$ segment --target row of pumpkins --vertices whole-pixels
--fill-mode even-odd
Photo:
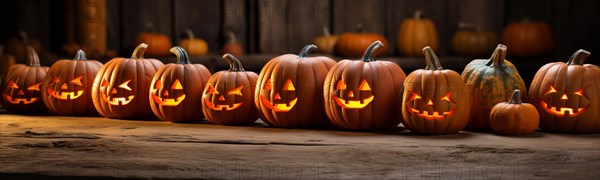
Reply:
[[[59,115],[93,115],[98,113],[107,118],[159,118],[166,121],[181,122],[192,122],[205,118],[216,124],[229,125],[251,124],[260,118],[271,126],[289,128],[322,127],[332,124],[340,128],[350,130],[376,130],[396,127],[400,123],[413,132],[427,134],[445,134],[456,133],[467,127],[474,129],[491,129],[502,134],[526,134],[535,132],[539,125],[543,130],[573,133],[600,133],[600,67],[583,62],[591,54],[584,50],[577,51],[566,63],[560,62],[550,63],[542,67],[537,73],[527,95],[526,87],[514,65],[505,59],[507,47],[501,44],[497,46],[490,59],[477,59],[468,64],[461,75],[452,70],[443,69],[432,48],[428,46],[422,49],[426,62],[426,67],[415,71],[406,76],[400,66],[392,62],[374,60],[374,53],[384,45],[381,41],[375,41],[366,49],[361,59],[336,61],[327,57],[309,57],[308,53],[318,47],[314,45],[306,45],[299,55],[286,54],[271,59],[263,68],[259,75],[253,72],[244,71],[242,63],[231,54],[224,54],[223,59],[229,63],[230,69],[212,74],[201,64],[191,64],[185,50],[177,46],[169,50],[177,56],[177,63],[164,65],[159,60],[142,57],[149,45],[142,43],[136,48],[130,58],[115,58],[104,64],[94,60],[87,60],[83,51],[78,51],[74,60],[60,60],[49,67],[41,67],[36,52],[29,47],[29,64],[12,65],[1,82],[2,104],[9,112],[24,113],[42,113],[48,109]],[[522,103],[522,99],[530,103]]]
[[[510,23],[505,28],[502,33],[502,43],[512,48],[510,55],[517,57],[532,57],[545,55],[553,51],[554,47],[554,36],[548,24],[541,22],[537,22],[524,19],[523,21]],[[397,40],[397,49],[399,54],[407,56],[420,56],[422,47],[429,46],[436,52],[439,50],[439,39],[436,27],[432,20],[422,17],[422,12],[418,9],[412,18],[404,19],[399,28]],[[376,40],[381,40],[385,46],[389,45],[386,39],[383,35],[375,33],[366,33],[362,32],[362,25],[357,25],[358,32],[354,33],[347,32],[340,35],[331,35],[328,29],[324,28],[324,35],[316,38],[313,43],[319,47],[318,51],[323,53],[336,54],[346,57],[360,57],[364,49],[368,47],[370,43]],[[494,49],[498,42],[498,38],[493,31],[484,30],[472,24],[460,23],[459,29],[453,36],[451,42],[452,48],[457,55],[472,56],[484,56]],[[383,55],[387,53],[388,49],[384,47],[378,53],[378,55]]]

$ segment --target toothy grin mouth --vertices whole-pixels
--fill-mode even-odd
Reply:
[[[585,111],[586,108],[572,108],[562,107],[562,108],[551,106],[544,101],[542,99],[541,104],[542,106],[545,111],[553,115],[562,116],[577,116],[581,114]]]
[[[51,96],[52,97],[63,100],[70,100],[79,98],[84,92],[84,90],[80,90],[76,92],[61,92],[55,91],[50,88],[47,88],[47,91]]]
[[[161,98],[154,94],[152,94],[153,100],[157,103],[164,106],[176,106],[180,104],[185,98],[186,96],[187,95],[183,94],[176,98]]]
[[[409,110],[420,117],[422,117],[429,120],[440,120],[445,118],[448,116],[453,114],[455,110],[453,110],[446,112],[442,112],[434,111],[430,114],[429,115],[429,111],[422,111],[422,112],[418,110],[413,108],[407,107]]]
[[[371,103],[374,98],[372,95],[364,99],[360,100],[346,100],[339,98],[338,97],[334,95],[334,101],[340,106],[344,108],[351,109],[361,109],[365,107],[370,103]]]
[[[243,103],[243,102],[231,104],[232,105],[218,105],[213,103],[208,100],[208,98],[206,98],[205,97],[204,102],[207,106],[213,110],[218,111],[227,111],[236,109],[240,107]]]
[[[30,104],[35,102],[39,99],[37,98],[14,98],[4,93],[3,94],[4,98],[9,102],[13,104]]]
[[[291,110],[295,105],[297,102],[298,98],[295,98],[287,103],[273,103],[271,102],[263,96],[261,96],[261,101],[263,105],[272,110],[276,112],[287,112]]]
[[[113,100],[109,100],[109,98],[107,98],[105,94],[101,93],[101,99],[105,102],[115,106],[120,105],[126,105],[132,101],[134,97],[134,95],[131,95],[126,98],[124,97],[116,97],[111,99]]]

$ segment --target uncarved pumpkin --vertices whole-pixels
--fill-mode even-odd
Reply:
[[[462,73],[462,77],[470,91],[470,119],[467,127],[474,129],[490,129],[489,116],[491,109],[497,104],[501,102],[507,102],[511,97],[513,90],[517,89],[523,92],[526,92],[526,87],[515,66],[509,61],[505,59],[507,48],[505,45],[499,44],[490,59],[476,59],[474,60],[466,66]],[[522,94],[524,99],[526,98],[526,93]]]
[[[324,104],[324,100],[320,93],[323,89],[323,84],[328,71],[336,62],[328,57],[308,57],[308,53],[318,47],[311,44],[304,47],[299,55],[287,54],[276,57],[272,59],[264,66],[259,75],[255,92],[254,99],[257,110],[261,119],[268,124],[277,127],[293,128],[318,127],[324,125],[328,122],[325,113]]]
[[[329,72],[325,81],[324,95],[325,99],[325,109],[329,118],[333,124],[341,128],[349,130],[370,130],[394,128],[400,123],[399,116],[396,109],[401,103],[397,97],[406,76],[402,69],[397,64],[387,61],[376,61],[374,58],[375,51],[384,45],[379,41],[374,41],[365,51],[361,60],[343,60],[337,63]]]
[[[479,57],[488,55],[489,52],[493,51],[498,42],[498,38],[496,34],[492,31],[484,30],[481,28],[474,25],[460,22],[459,25],[459,30],[453,35],[452,40],[452,47],[454,51],[457,55],[468,56],[474,56]]]
[[[335,52],[340,55],[345,57],[360,58],[363,54],[365,49],[366,49],[370,46],[372,42],[379,41],[384,45],[375,55],[381,56],[385,55],[388,51],[388,41],[383,35],[375,33],[364,33],[363,30],[362,24],[357,24],[357,32],[355,33],[349,32],[343,33],[335,44]]]
[[[149,45],[145,51],[145,55],[153,58],[164,57],[169,56],[169,50],[172,46],[170,38],[167,35],[155,32],[154,27],[152,23],[148,23],[147,27],[148,25],[149,32],[144,32],[140,33],[137,37],[136,44],[139,44],[144,43]]]
[[[242,46],[237,40],[235,33],[234,33],[230,31],[227,34],[228,38],[227,43],[224,44],[222,50],[222,54],[231,54],[235,56],[242,56],[244,53],[243,47]]]
[[[420,56],[422,47],[429,46],[435,51],[437,52],[439,48],[439,42],[438,35],[435,24],[429,19],[422,17],[422,13],[420,10],[416,10],[413,18],[404,19],[400,26],[398,34],[397,44],[399,53],[403,55],[410,56]]]
[[[323,27],[323,36],[318,36],[320,37],[315,38],[313,43],[318,47],[320,47],[315,51],[328,54],[333,54],[334,49],[337,41],[338,40],[338,36],[334,35],[332,35],[327,27]]]
[[[83,50],[79,50],[73,60],[67,59],[56,61],[51,67],[46,75],[42,85],[42,98],[48,109],[57,114],[64,115],[96,115],[97,111],[94,106],[92,99],[92,90],[95,77],[97,73],[103,64],[95,60],[87,60],[85,52]]]
[[[507,25],[504,29],[502,33],[502,43],[512,48],[508,56],[513,56],[522,58],[527,57],[533,57],[542,56],[552,52],[554,49],[554,35],[550,27],[547,23],[543,22],[539,22],[531,21],[526,19],[520,22],[514,22]]]
[[[230,69],[226,71],[220,71],[214,74],[208,81],[204,90],[202,98],[202,108],[207,120],[216,124],[229,125],[233,125],[250,124],[256,121],[258,117],[254,103],[254,92],[258,77],[256,73],[244,70],[241,62],[231,54],[223,54],[223,59],[228,62]]]
[[[143,57],[145,50],[149,45],[142,43],[134,50],[131,58],[115,58],[106,63],[98,72],[94,80],[92,91],[92,97],[94,105],[98,112],[103,116],[109,118],[122,118],[126,119],[143,118],[153,118],[154,116],[150,106],[149,95],[150,84],[154,74],[164,64],[156,59],[148,59]]]
[[[490,115],[490,121],[491,127],[493,131],[499,134],[514,135],[521,135],[534,133],[537,129],[539,124],[539,116],[538,112],[535,107],[531,104],[527,103],[523,103],[521,99],[520,90],[515,90],[509,102],[503,102],[496,105],[492,108]]]
[[[573,54],[567,63],[559,62],[555,62],[547,64],[540,68],[533,79],[529,92],[529,96],[532,104],[536,107],[540,114],[540,126],[542,130],[555,132],[572,133],[596,133],[600,132],[600,67],[590,64],[584,64],[585,59],[590,55],[590,52],[580,49]]]
[[[195,36],[193,32],[189,29],[187,31],[188,38],[186,39],[181,39],[179,43],[179,46],[186,50],[186,51],[190,57],[196,57],[206,55],[208,52],[208,47],[207,43],[203,39],[195,38]]]
[[[150,94],[149,99],[152,110],[157,117],[164,121],[179,122],[198,122],[204,118],[201,110],[202,106],[200,93],[204,90],[204,86],[208,81],[211,75],[207,68],[200,64],[191,64],[188,56],[185,50],[181,47],[175,46],[170,51],[177,56],[177,63],[171,63],[164,66],[160,67],[152,79],[150,86]]]
[[[403,118],[402,124],[412,132],[423,134],[448,134],[457,133],[465,127],[469,119],[469,113],[470,109],[469,102],[469,91],[462,78],[457,72],[450,70],[443,70],[438,59],[431,47],[424,47],[423,51],[426,61],[426,68],[417,70],[409,74],[404,83],[404,88],[402,98],[402,103],[401,110]]]
[[[47,109],[41,98],[41,85],[48,70],[48,67],[40,66],[39,57],[33,47],[28,47],[29,56],[27,64],[17,64],[10,66],[4,78],[2,78],[2,82],[0,86],[0,90],[2,91],[2,100],[0,102],[8,112],[34,114],[47,112]]]

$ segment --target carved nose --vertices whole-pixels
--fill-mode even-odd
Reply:
[[[225,101],[225,99],[223,95],[220,95],[219,100],[220,101]]]
[[[433,104],[432,100],[429,100],[427,104],[427,105],[432,106],[433,106]]]
[[[163,96],[169,96],[168,90],[164,90],[166,91],[163,93]]]
[[[117,93],[116,89],[112,89],[111,92],[111,94],[116,94]]]
[[[280,93],[276,93],[275,97],[273,97],[277,100],[280,100],[281,98],[279,94]]]
[[[18,95],[24,95],[23,91],[21,90],[19,90]]]
[[[68,88],[67,84],[65,83],[63,83],[61,87],[62,90],[67,90]]]
[[[561,97],[561,99],[566,100],[568,100],[568,98],[566,94],[562,94],[564,95]]]
[[[354,95],[352,91],[351,90],[348,94],[348,97],[354,97]]]

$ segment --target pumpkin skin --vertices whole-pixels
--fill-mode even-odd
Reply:
[[[315,51],[317,52],[329,54],[333,54],[336,43],[339,37],[335,35],[332,35],[327,27],[324,27],[323,29],[324,35],[322,36],[320,36],[314,39],[313,43],[318,47],[320,47]]]
[[[521,99],[520,90],[515,90],[510,101],[508,102],[503,102],[496,105],[492,108],[490,115],[490,121],[491,127],[495,133],[499,134],[514,135],[522,135],[534,133],[537,129],[539,125],[540,120],[538,112],[535,107],[531,104],[527,103],[522,103]]]
[[[343,60],[337,63],[329,72],[325,81],[324,95],[325,99],[325,108],[328,116],[332,123],[341,128],[348,130],[373,130],[394,128],[400,123],[399,116],[396,109],[401,103],[397,97],[406,76],[402,69],[397,64],[387,61],[378,61],[374,60],[373,56],[376,50],[384,44],[379,41],[375,41],[372,45],[367,48],[361,60]]]
[[[470,99],[470,120],[466,127],[473,129],[485,130],[490,129],[489,116],[491,110],[496,104],[510,100],[513,90],[517,89],[523,92],[526,92],[526,87],[515,66],[509,61],[505,59],[507,48],[505,45],[499,44],[490,59],[476,59],[474,60],[466,66],[461,75],[469,89]],[[526,94],[523,93],[523,99],[526,99]]]
[[[95,60],[87,60],[84,50],[79,50],[74,60],[70,60],[66,59],[55,62],[50,68],[44,79],[42,86],[42,98],[48,109],[57,114],[64,115],[94,115],[98,113],[94,106],[91,93],[95,76],[103,64]]]
[[[152,111],[159,119],[178,123],[183,122],[197,122],[205,118],[200,110],[203,106],[200,100],[201,96],[200,92],[204,91],[204,86],[208,80],[211,74],[206,67],[200,64],[191,64],[188,56],[185,50],[181,47],[175,46],[170,51],[177,56],[177,63],[171,63],[164,66],[160,67],[152,79],[150,86],[150,93],[149,100]]]
[[[155,114],[151,111],[150,102],[148,99],[150,86],[152,78],[155,72],[164,64],[156,59],[148,59],[143,57],[145,49],[149,46],[143,42],[134,50],[131,58],[115,58],[106,63],[98,72],[94,80],[92,91],[92,97],[95,108],[102,116],[109,118],[135,119],[138,118],[153,118]]]
[[[459,30],[453,35],[452,42],[452,46],[454,51],[457,55],[468,56],[475,56],[479,57],[487,55],[491,51],[492,51],[498,42],[498,38],[495,33],[491,31],[483,30],[481,28],[470,25],[463,23],[459,23]]]
[[[10,66],[16,64],[16,60],[13,55],[4,54],[4,46],[0,45],[0,76],[4,76]]]
[[[222,58],[229,63],[230,69],[227,71],[220,71],[214,74],[208,81],[204,90],[202,98],[202,108],[207,120],[213,123],[223,125],[240,125],[253,123],[259,118],[254,103],[254,92],[259,74],[249,71],[244,71],[241,62],[231,54],[225,54]]]
[[[160,57],[165,57],[170,55],[169,51],[172,46],[171,41],[167,35],[159,33],[154,33],[154,28],[152,23],[148,23],[148,28],[151,32],[144,32],[140,33],[137,37],[136,44],[139,44],[144,43],[149,45],[147,49],[145,51],[145,56],[155,58]]]
[[[437,57],[430,46],[423,49],[426,59],[426,68],[417,70],[409,74],[404,83],[404,89],[402,92],[402,103],[401,110],[403,118],[402,124],[412,132],[422,134],[448,134],[457,133],[465,127],[469,119],[469,91],[460,75],[454,71],[450,70],[444,70],[441,66]]]
[[[545,131],[568,133],[596,133],[600,132],[600,93],[600,67],[590,64],[584,64],[585,59],[591,54],[588,51],[580,49],[572,55],[567,63],[559,62],[548,63],[539,69],[534,78],[530,87],[529,94],[532,104],[538,109],[540,116],[540,127]]]
[[[551,53],[554,49],[554,36],[552,31],[548,24],[541,22],[534,22],[526,19],[521,22],[514,22],[507,25],[504,29],[502,33],[502,43],[506,45],[512,49],[508,55],[522,58],[525,57],[533,57],[542,56],[546,54]]]
[[[28,64],[15,64],[10,67],[2,80],[0,87],[2,91],[2,100],[0,102],[8,112],[33,114],[44,113],[48,111],[41,98],[41,85],[48,70],[48,67],[40,66],[39,58],[33,47],[28,47],[29,55]]]
[[[420,10],[416,10],[413,18],[404,19],[400,26],[398,34],[397,45],[398,43],[398,50],[400,54],[408,56],[420,56],[422,47],[429,46],[435,51],[437,52],[439,48],[439,42],[438,35],[435,24],[431,20],[426,18],[422,18],[422,13]]]
[[[367,49],[371,44],[371,42],[380,41],[385,45],[377,52],[377,56],[384,56],[388,51],[388,43],[387,39],[383,36],[379,34],[375,33],[364,33],[361,24],[357,24],[358,33],[353,33],[347,32],[340,35],[336,43],[335,48],[335,52],[340,55],[345,57],[352,58],[360,58],[363,54],[365,49]]]
[[[189,39],[184,39],[180,40],[179,44],[182,48],[186,50],[186,51],[190,57],[196,57],[206,55],[208,52],[208,46],[205,40],[195,38],[194,34],[193,33],[190,29],[187,30],[188,38]]]
[[[328,57],[308,57],[308,53],[317,47],[311,44],[304,47],[299,55],[287,54],[276,57],[270,60],[263,68],[259,74],[255,90],[254,99],[258,114],[261,119],[271,126],[289,128],[299,128],[318,127],[324,125],[328,122],[323,105],[325,100],[320,95],[323,89],[323,84],[328,71],[336,62]]]
[[[228,41],[227,43],[223,45],[222,52],[222,54],[230,54],[236,56],[242,56],[244,53],[244,51],[241,44],[238,42],[236,36],[233,32],[229,31],[228,34]]]

